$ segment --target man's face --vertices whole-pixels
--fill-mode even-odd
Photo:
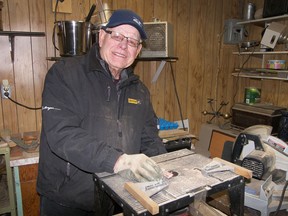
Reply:
[[[103,60],[107,62],[112,73],[118,72],[122,71],[122,69],[126,68],[132,64],[139,53],[142,47],[141,43],[135,47],[131,46],[127,40],[127,37],[135,40],[140,42],[140,36],[138,30],[134,27],[130,25],[122,25],[115,27],[106,30],[114,32],[110,34],[101,29],[99,33],[99,38],[100,54]],[[112,38],[116,35],[125,36],[125,38],[121,41]]]

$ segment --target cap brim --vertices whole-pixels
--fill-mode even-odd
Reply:
[[[113,25],[112,25],[108,23],[107,24],[107,25],[102,26],[102,29],[104,29],[116,27],[120,25],[124,25],[125,24],[130,25],[136,28],[138,31],[142,40],[143,40],[147,39],[147,35],[146,34],[144,30],[143,32],[143,29],[133,22],[114,22]]]

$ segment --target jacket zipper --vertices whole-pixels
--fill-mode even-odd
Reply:
[[[122,137],[122,124],[120,120],[121,110],[121,106],[123,110],[122,104],[120,102],[121,95],[123,95],[123,91],[122,93],[123,89],[122,91],[117,88],[117,97],[118,103],[117,118],[118,134],[119,137]]]
[[[111,87],[109,86],[107,86],[107,97],[106,101],[109,102],[110,100],[111,91]]]
[[[68,178],[69,180],[70,178],[70,164],[71,163],[67,162],[66,169],[66,175]]]
[[[122,127],[121,123],[119,119],[117,119],[118,131],[118,136],[121,137],[122,137]]]

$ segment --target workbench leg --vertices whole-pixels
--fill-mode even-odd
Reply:
[[[244,205],[245,189],[245,185],[244,180],[241,180],[241,183],[239,184],[228,188],[228,192],[230,200],[230,212],[232,216],[243,216],[244,214]]]
[[[101,215],[112,216],[114,211],[114,206],[112,201],[108,195],[99,183],[99,182],[95,177],[94,180],[94,184],[95,202],[95,210],[96,214],[94,215]]]
[[[14,176],[15,186],[16,197],[17,211],[17,215],[19,216],[23,216],[23,212],[22,199],[21,187],[19,173],[19,169],[16,165],[15,167],[13,167]]]
[[[6,172],[7,180],[7,188],[8,192],[9,208],[7,205],[6,210],[10,209],[9,210],[11,216],[16,216],[15,196],[13,181],[12,170],[9,163],[10,163],[10,148],[8,147],[1,147],[0,150],[0,154],[3,155],[4,155],[5,161]],[[2,209],[2,207],[0,211],[4,211]]]

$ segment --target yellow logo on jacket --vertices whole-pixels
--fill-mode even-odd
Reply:
[[[131,104],[141,104],[141,101],[136,99],[128,98],[128,103]]]

